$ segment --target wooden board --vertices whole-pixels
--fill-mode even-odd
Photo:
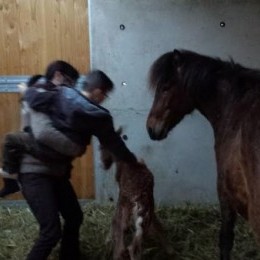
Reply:
[[[89,41],[87,11],[87,0],[0,0],[0,75],[21,75],[44,74],[47,64],[54,60],[61,59],[69,62],[79,70],[82,75],[89,70]],[[72,176],[72,182],[79,198],[94,198],[93,156],[92,147],[89,147],[86,155],[75,161]],[[0,141],[7,132],[18,130],[20,123],[20,113],[19,94],[13,93],[0,93]],[[10,196],[10,199],[23,198],[19,195]],[[0,185],[2,186],[1,178]]]

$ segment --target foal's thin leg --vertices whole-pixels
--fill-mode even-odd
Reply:
[[[119,204],[115,215],[113,219],[112,227],[113,247],[113,260],[125,260],[129,259],[128,254],[128,252],[125,245],[125,233],[128,228],[130,215],[129,214],[129,210],[125,207]]]
[[[227,200],[226,201],[224,196],[220,196],[220,200],[221,218],[221,227],[219,237],[220,257],[221,260],[230,260],[231,258],[230,256],[233,245],[234,239],[234,228],[236,220],[236,213],[231,207]]]
[[[137,217],[135,220],[135,231],[134,236],[132,242],[128,247],[128,249],[130,257],[131,260],[137,260],[141,258],[142,249],[142,245],[144,233],[143,226],[146,224],[142,223],[145,221],[143,216],[137,216]]]

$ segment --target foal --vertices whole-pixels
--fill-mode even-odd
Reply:
[[[116,180],[119,186],[119,195],[115,214],[113,218],[112,225],[113,257],[114,260],[128,260],[126,259],[136,260],[141,258],[143,237],[147,235],[157,235],[162,245],[165,246],[166,244],[163,238],[162,229],[161,225],[154,212],[154,207],[153,188],[154,184],[153,175],[146,166],[143,161],[133,164],[116,161],[115,160],[111,153],[102,146],[100,146],[101,156],[101,160],[105,169],[109,169],[114,161],[116,165]],[[128,247],[126,244],[126,233],[133,227],[134,229],[132,239]]]

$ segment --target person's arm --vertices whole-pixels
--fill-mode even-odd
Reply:
[[[97,118],[93,124],[93,134],[99,139],[100,143],[108,149],[116,158],[116,160],[121,161],[129,162],[133,163],[137,162],[137,160],[134,154],[129,150],[120,136],[114,129],[112,117],[109,115],[106,117],[101,119]]]
[[[71,90],[70,96],[74,96],[73,100],[77,100],[74,105],[70,107],[70,125],[73,126],[74,131],[79,133],[83,135],[87,134],[96,136],[99,140],[101,144],[107,148],[116,158],[118,160],[133,162],[137,162],[135,155],[131,152],[129,150],[121,138],[116,132],[113,125],[113,121],[109,111],[91,102],[84,97]]]

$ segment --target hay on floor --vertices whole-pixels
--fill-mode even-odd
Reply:
[[[181,207],[161,207],[157,209],[157,213],[163,224],[165,229],[165,235],[174,252],[174,256],[167,256],[155,240],[146,241],[143,256],[143,260],[148,260],[157,259],[161,260],[166,259],[189,260],[218,260],[218,234],[220,223],[219,211],[217,206],[210,206],[192,205],[188,204]],[[36,222],[30,211],[27,207],[9,206],[0,206],[0,260],[20,260],[25,258],[38,234],[38,227]],[[111,259],[111,251],[109,245],[105,243],[110,227],[111,220],[114,210],[114,206],[100,206],[91,204],[87,204],[83,207],[84,215],[84,221],[81,230],[81,243],[82,259]],[[235,232],[235,243],[233,252],[233,259],[240,260],[260,260],[260,255],[255,240],[247,225],[243,220],[239,219]],[[53,251],[49,260],[57,260],[59,244]]]

